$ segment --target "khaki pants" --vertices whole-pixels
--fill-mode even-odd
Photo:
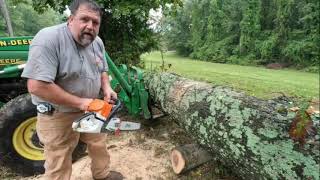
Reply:
[[[40,141],[44,144],[45,168],[45,172],[44,179],[55,180],[69,180],[71,176],[72,168],[72,153],[78,143],[79,139],[87,144],[88,149],[88,153],[91,159],[91,169],[93,177],[98,179],[106,177],[109,172],[110,157],[106,148],[106,136],[103,134],[77,133],[72,130],[72,122],[83,114],[79,112],[75,113],[68,113],[56,112],[52,115],[46,115],[38,113],[38,118],[36,127],[37,131]]]

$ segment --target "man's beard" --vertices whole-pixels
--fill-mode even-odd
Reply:
[[[81,32],[80,36],[79,37],[79,41],[81,42],[79,42],[81,46],[85,47],[91,44],[95,38],[96,35],[93,33],[85,32]]]

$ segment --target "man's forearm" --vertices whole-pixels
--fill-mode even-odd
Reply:
[[[104,96],[104,100],[110,103],[116,103],[113,101],[117,99],[117,95],[113,90],[110,85],[109,77],[107,73],[105,72],[101,74],[101,87],[103,91]]]
[[[84,99],[74,95],[70,94],[54,83],[50,83],[31,79],[29,79],[28,82],[28,89],[30,93],[35,95],[47,101],[55,104],[68,106],[81,109],[85,109],[87,107],[83,107],[84,102]]]
[[[111,89],[109,78],[108,74],[105,72],[103,74],[102,72],[101,79],[101,87],[103,91],[104,94],[106,94],[106,92],[110,89]]]

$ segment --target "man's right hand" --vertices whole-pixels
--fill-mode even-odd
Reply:
[[[83,111],[87,111],[90,103],[94,100],[93,99],[85,98],[81,98],[80,106],[79,109]]]

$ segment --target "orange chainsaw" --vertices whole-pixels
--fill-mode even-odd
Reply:
[[[87,110],[85,114],[78,119],[73,122],[72,127],[74,131],[86,133],[99,133],[116,132],[120,130],[136,130],[140,129],[140,123],[130,122],[126,121],[122,121],[114,115],[121,110],[122,106],[120,100],[117,100],[115,104],[110,104],[103,100],[98,99],[94,99],[89,105]]]

